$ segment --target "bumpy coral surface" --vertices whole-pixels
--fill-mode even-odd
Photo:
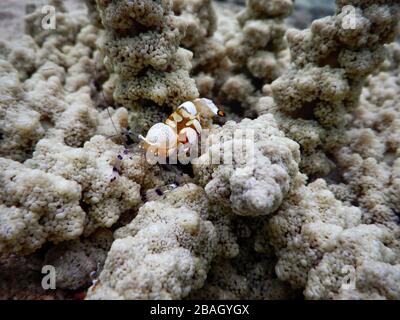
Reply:
[[[299,11],[287,19],[296,8],[293,0],[253,0],[225,3],[209,0],[84,0],[86,5],[57,0],[41,0],[26,8],[25,34],[11,41],[0,41],[0,299],[386,299],[400,299],[400,45],[393,42],[399,29],[400,3],[394,0],[336,0],[336,13],[313,22],[305,30],[289,29],[288,22],[306,26]],[[163,122],[180,103],[199,97],[210,98],[227,116],[217,119],[199,134],[199,153],[190,164],[150,164],[136,137],[145,135],[153,124]],[[46,4],[54,5],[57,28],[44,28],[42,6]],[[55,267],[55,290],[42,287],[44,266]]]
[[[202,156],[196,159],[194,168],[196,177],[203,186],[210,199],[228,206],[237,214],[247,216],[255,216],[266,215],[278,209],[290,188],[292,180],[298,173],[298,164],[300,160],[299,145],[287,138],[279,130],[275,121],[271,115],[264,115],[253,121],[247,119],[238,124],[234,122],[229,122],[207,138],[209,146]]]
[[[267,112],[275,113],[285,132],[292,138],[299,142],[303,149],[302,169],[310,175],[326,176],[335,165],[330,159],[331,154],[346,142],[342,133],[350,117],[349,113],[353,112],[358,103],[364,81],[385,59],[385,44],[391,42],[395,39],[400,12],[400,6],[398,1],[337,1],[337,14],[314,21],[310,28],[303,31],[291,30],[286,34],[291,51],[292,67],[264,91],[273,96],[273,101],[268,97],[261,100],[258,107],[260,113]]]
[[[205,281],[209,265],[215,253],[216,243],[216,237],[215,230],[211,222],[207,220],[207,201],[201,188],[192,184],[188,184],[176,189],[161,201],[151,201],[141,207],[136,217],[131,223],[116,231],[115,236],[117,240],[113,244],[106,260],[103,271],[94,286],[90,287],[87,298],[94,299],[179,299],[188,295],[190,290],[200,288]]]
[[[76,238],[83,232],[85,214],[79,204],[81,188],[76,182],[67,180],[53,174],[47,174],[39,170],[31,169],[15,161],[2,158],[0,162],[1,174],[0,178],[1,184],[1,236],[0,249],[2,254],[24,252],[29,253],[39,248],[46,240],[61,241]]]
[[[56,174],[59,176],[78,183],[81,188],[81,196],[80,200],[81,204],[86,210],[86,222],[85,233],[89,235],[95,228],[102,227],[111,227],[118,219],[123,212],[135,207],[141,202],[140,192],[140,185],[129,179],[123,174],[113,182],[110,178],[110,174],[113,170],[113,157],[122,149],[111,141],[99,136],[95,136],[81,148],[72,148],[53,140],[42,139],[37,145],[32,159],[26,161],[27,166]]]
[[[172,1],[151,1],[147,0],[135,1],[120,1],[96,1],[102,23],[106,31],[102,49],[107,64],[111,70],[117,74],[119,78],[114,96],[117,101],[123,103],[127,108],[144,101],[149,100],[159,105],[167,105],[173,108],[187,100],[191,100],[197,97],[198,93],[193,81],[187,74],[191,67],[190,61],[192,53],[178,47],[184,32],[184,26],[174,15],[172,11]]]
[[[285,55],[281,50],[285,48],[284,37],[286,26],[282,21],[291,13],[293,5],[292,0],[248,0],[246,4],[246,9],[241,12],[237,18],[241,27],[241,32],[236,36],[227,42],[227,52],[232,61],[241,65],[245,66],[253,77],[267,81],[271,81],[280,76],[286,66],[285,61]]]

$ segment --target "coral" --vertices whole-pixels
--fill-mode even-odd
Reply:
[[[46,173],[36,169],[30,169],[19,163],[8,159],[0,158],[0,172],[1,234],[0,251],[2,255],[13,253],[29,253],[35,251],[47,240],[58,242],[75,238],[83,232],[85,213],[79,205],[81,188],[76,182],[67,180],[59,176],[50,173]]]
[[[392,168],[385,163],[379,162],[373,158],[368,158],[364,159],[357,154],[346,154],[350,151],[342,150],[343,154],[339,158],[339,165],[347,172],[342,176],[346,182],[346,194],[343,198],[351,202],[356,203],[351,198],[357,199],[357,203],[363,210],[362,219],[364,223],[371,224],[375,223],[384,225],[394,230],[398,229],[399,218],[396,213],[399,207],[394,203],[389,202],[389,195],[392,190]]]
[[[367,259],[357,268],[357,272],[353,281],[357,284],[357,288],[352,287],[348,288],[347,287],[343,288],[341,287],[338,294],[334,296],[335,299],[360,300],[369,300],[373,299],[382,300],[384,299],[399,300],[400,289],[398,286],[400,273],[399,272],[399,265],[392,265],[388,263],[372,261]]]
[[[25,33],[31,35],[35,42],[41,46],[46,42],[50,42],[59,44],[68,42],[72,43],[77,35],[83,27],[87,25],[87,16],[79,11],[75,11],[71,12],[67,10],[62,0],[50,0],[48,1],[39,1],[35,4],[31,5],[28,13],[25,17]],[[41,8],[43,4],[48,4],[56,8],[55,9],[57,25],[56,29],[46,29],[42,27],[43,14]]]
[[[264,77],[270,81],[276,78],[287,65],[288,59],[283,39],[286,28],[279,17],[267,21],[260,17],[245,17],[249,11],[254,11],[251,4],[236,18],[236,9],[226,8],[219,3],[206,0],[174,0],[174,11],[188,26],[184,37],[181,43],[186,48],[193,52],[193,67],[192,72],[201,96],[213,99],[227,110],[230,119],[237,119],[234,113],[239,114],[254,115],[253,109],[257,102],[260,95],[261,83],[260,78]],[[267,34],[274,39],[263,41],[264,46],[254,43],[249,44],[240,24],[244,19],[254,19],[255,23],[271,25],[275,31]],[[245,54],[254,54],[254,58],[249,58],[251,68],[258,77],[254,77],[247,71],[246,58],[236,59],[239,51]],[[273,48],[267,44],[277,44]],[[274,62],[279,61],[279,66]],[[289,7],[286,13],[290,12]]]
[[[90,141],[86,142],[83,148],[74,148],[66,146],[61,142],[54,139],[43,139],[39,141],[33,154],[33,158],[25,162],[29,167],[52,173],[71,181],[75,181],[81,186],[81,194],[80,201],[86,212],[85,227],[85,234],[89,234],[99,227],[111,227],[118,219],[123,212],[134,208],[141,202],[140,189],[140,185],[124,176],[123,170],[116,181],[111,180],[114,164],[116,160],[116,155],[121,154],[121,147],[108,140],[102,136],[95,136]]]
[[[291,291],[286,284],[276,278],[274,274],[273,265],[274,260],[265,259],[255,263],[251,257],[245,267],[238,267],[238,261],[234,264],[228,260],[216,260],[213,265],[209,273],[206,283],[202,289],[195,291],[190,295],[190,299],[234,300],[239,299],[254,299],[277,300],[292,299],[295,295]]]
[[[115,100],[127,107],[149,100],[159,105],[167,105],[173,107],[179,106],[182,102],[192,100],[197,97],[198,93],[193,80],[189,79],[187,71],[183,69],[181,69],[168,73],[150,70],[142,77],[124,81],[117,87],[114,96]],[[178,62],[183,62],[187,67],[186,61],[188,61],[191,54],[183,49],[182,49],[176,54]]]
[[[325,181],[320,179],[306,186],[302,183],[288,195],[287,199],[278,211],[266,224],[265,235],[274,248],[279,260],[276,266],[276,273],[280,279],[289,282],[294,288],[304,288],[306,284],[308,275],[311,269],[317,265],[324,253],[334,249],[336,238],[343,230],[356,226],[361,223],[361,213],[358,208],[345,206],[334,197],[333,193],[328,190]]]
[[[286,134],[301,144],[303,151],[302,168],[308,175],[325,176],[334,168],[329,158],[344,142],[342,133],[349,122],[349,114],[357,107],[362,87],[367,76],[377,69],[385,58],[385,44],[393,41],[397,33],[400,10],[398,2],[389,0],[376,3],[372,1],[352,1],[337,1],[337,11],[335,15],[314,21],[310,28],[302,31],[290,30],[287,35],[292,57],[292,67],[264,91],[273,96],[273,101],[267,98],[260,101],[258,108],[258,113],[271,112],[278,114],[277,120],[283,123],[292,118],[301,130],[285,129]],[[354,10],[349,10],[349,6],[353,6]],[[314,154],[321,154],[317,158]]]
[[[208,0],[85,0],[87,10],[77,1],[69,11],[70,1],[41,0],[27,7],[25,35],[0,44],[0,299],[122,299],[400,299],[400,259],[400,121],[400,45],[392,42],[398,30],[400,4],[393,0],[337,0],[334,15],[314,21],[307,30],[286,30],[294,0],[247,0],[245,7]],[[138,134],[146,135],[153,124],[163,122],[179,104],[199,96],[211,99],[227,114],[202,126],[199,157],[190,165],[150,164],[138,141]],[[57,28],[51,31],[41,27],[44,3],[56,7]],[[45,264],[56,267],[56,290],[44,290],[41,283]],[[314,9],[296,14],[316,15]]]
[[[336,298],[335,294],[345,295],[348,287],[344,279],[348,276],[355,278],[350,279],[354,292],[349,294],[357,296],[369,292],[369,296],[374,297],[393,299],[399,296],[400,292],[400,288],[396,280],[399,276],[399,263],[398,256],[393,247],[395,239],[388,229],[374,225],[362,225],[343,231],[336,239],[339,248],[329,253],[326,253],[315,269],[310,271],[307,287],[305,291],[305,296],[310,299],[321,299]],[[376,269],[372,269],[375,265]]]
[[[257,103],[259,98],[259,94],[256,89],[251,80],[243,74],[229,76],[221,86],[220,91],[221,100],[228,104],[239,104],[240,108],[238,111],[237,108],[229,111],[234,112],[240,112],[241,109],[244,109],[243,113],[247,115],[255,104]]]
[[[227,49],[227,54],[234,63],[244,66],[253,77],[269,82],[275,80],[286,69],[287,63],[286,54],[283,50],[287,47],[284,41],[284,35],[287,28],[283,21],[286,17],[290,15],[292,10],[293,4],[291,0],[247,0],[246,7],[237,17],[241,28],[240,32],[226,43]]]
[[[400,232],[399,223],[399,204],[397,200],[398,180],[398,163],[397,156],[399,151],[398,118],[398,88],[399,48],[398,44],[388,45],[389,57],[382,66],[382,71],[368,78],[361,94],[360,104],[355,110],[352,121],[352,126],[345,133],[351,142],[346,146],[341,148],[336,154],[338,167],[341,171],[341,184],[333,184],[328,187],[343,201],[359,206],[362,211],[361,222],[368,225],[347,230],[345,234],[340,239],[343,243],[341,252],[334,251],[322,259],[309,281],[307,294],[314,299],[326,298],[341,299],[398,299],[399,289],[397,283],[399,261],[398,256],[398,241]],[[340,269],[345,265],[349,265],[355,268],[351,275],[354,279],[352,287],[341,287],[337,281],[333,281],[322,269],[328,270],[340,280],[341,276]],[[320,283],[328,278],[331,284],[328,288]],[[377,243],[373,248],[372,242]]]
[[[149,130],[154,124],[158,123],[162,123],[169,117],[170,113],[168,108],[160,108],[162,107],[156,109],[152,108],[137,108],[130,113],[129,124],[130,128],[135,128],[135,132],[141,135],[145,136]]]
[[[0,59],[0,93],[1,97],[0,106],[0,156],[10,158],[18,161],[22,161],[29,157],[35,144],[44,134],[44,130],[40,122],[40,114],[28,107],[28,103],[23,97],[23,91],[18,77],[18,73],[8,61]]]
[[[194,81],[190,79],[188,72],[191,68],[190,61],[192,54],[188,51],[178,47],[184,32],[184,25],[174,15],[172,9],[172,1],[156,1],[142,0],[140,1],[97,1],[97,5],[103,25],[106,31],[105,36],[100,47],[105,57],[105,62],[109,69],[118,74],[119,79],[114,94],[115,101],[123,104],[127,108],[131,108],[144,102],[151,101],[158,105],[167,105],[172,108],[177,107],[182,102],[196,98],[198,94]]]
[[[293,4],[291,0],[265,0],[263,1],[246,1],[246,8],[240,11],[236,16],[236,26],[229,22],[222,21],[220,27],[225,34],[221,37],[226,53],[229,58],[228,72],[216,71],[216,83],[214,91],[218,92],[218,99],[225,105],[237,105],[243,110],[246,116],[255,117],[255,107],[262,93],[261,91],[263,84],[272,82],[288,68],[289,57],[284,38],[287,27],[282,20],[291,13]],[[237,107],[231,111],[239,112]],[[224,29],[229,27],[229,31]]]
[[[100,227],[111,227],[122,213],[136,208],[141,201],[140,184],[123,176],[114,183],[110,182],[116,157],[124,149],[103,137],[96,137],[82,147],[94,134],[115,135],[113,122],[119,131],[128,125],[128,114],[126,109],[111,110],[113,123],[109,120],[108,113],[97,109],[92,96],[94,89],[96,37],[100,31],[92,26],[79,24],[87,20],[84,12],[68,12],[61,9],[64,18],[58,20],[59,31],[43,36],[43,42],[36,39],[36,28],[29,29],[35,40],[28,36],[17,44],[4,44],[1,57],[1,98],[0,120],[1,125],[0,155],[20,162],[29,160],[23,165],[2,159],[4,179],[1,204],[4,215],[4,230],[5,234],[2,243],[2,252],[20,252],[25,254],[39,249],[46,240],[54,242],[78,238],[83,231],[87,235]],[[135,157],[138,163],[129,169],[130,178],[142,181],[145,190],[163,182],[162,178],[156,179],[154,174],[148,174],[153,169],[142,160],[143,156]],[[16,185],[6,187],[13,172],[22,180],[21,189],[28,193],[37,176],[39,186],[37,198],[19,200],[19,196],[11,197]],[[65,24],[73,29],[83,27],[73,38],[64,28]],[[16,63],[18,56],[29,57],[28,63]],[[61,183],[67,184],[69,193],[57,189]],[[35,24],[38,16],[37,9],[31,16],[31,22]],[[77,225],[64,231],[63,223]],[[54,214],[60,215],[60,227],[54,219]],[[60,202],[60,208],[54,207],[51,201]],[[32,209],[29,201],[38,202]],[[27,67],[32,75],[26,79]],[[31,178],[24,181],[24,172]],[[72,212],[63,218],[64,211]],[[46,193],[51,193],[51,198],[47,199]],[[68,15],[76,18],[67,19]],[[49,206],[45,211],[40,209]]]
[[[1,155],[20,161],[24,161],[31,156],[35,144],[45,135],[50,136],[53,131],[47,129],[54,128],[62,132],[65,143],[71,146],[78,147],[96,133],[99,125],[99,112],[95,109],[91,96],[93,87],[92,78],[95,71],[95,63],[92,57],[94,53],[96,36],[99,32],[95,27],[83,25],[87,20],[84,14],[63,12],[60,8],[60,13],[64,18],[58,20],[57,33],[45,34],[43,41],[38,41],[35,29],[29,29],[33,38],[26,36],[20,41],[16,43],[5,44],[4,53],[1,57],[1,78],[3,82],[0,116],[2,138],[1,143]],[[31,22],[36,24],[40,10],[32,12]],[[72,28],[80,30],[72,39],[69,32]],[[64,32],[70,36],[66,38]]]
[[[100,27],[102,26],[101,22],[101,18],[97,8],[96,0],[84,0],[91,23],[97,27],[101,28]]]
[[[217,29],[217,13],[211,0],[173,0],[173,7],[174,13],[185,23],[186,27],[185,34],[181,42],[182,46],[193,52],[192,73],[196,75],[200,72],[211,72],[219,67],[225,55],[225,47],[213,36]]]
[[[368,297],[382,298],[393,298],[398,292],[392,282],[382,280],[387,272],[392,277],[397,277],[398,255],[398,240],[395,233],[382,225],[376,224],[362,224],[362,213],[359,208],[345,206],[334,197],[333,193],[329,191],[324,180],[320,179],[306,186],[302,186],[290,195],[273,218],[267,222],[264,237],[268,237],[277,253],[279,260],[275,268],[278,278],[289,283],[296,288],[304,288],[304,296],[309,299],[324,299],[359,298],[368,293]],[[368,267],[374,264],[379,265],[381,269],[374,272]]]
[[[395,232],[398,228],[399,219],[398,214],[400,208],[398,200],[398,158],[400,142],[398,115],[399,110],[398,101],[399,93],[397,85],[400,62],[400,48],[398,44],[394,44],[389,47],[389,58],[385,63],[381,72],[368,78],[362,92],[360,104],[356,109],[353,118],[351,128],[345,133],[350,143],[338,151],[336,155],[338,168],[343,172],[342,176],[344,192],[338,192],[339,187],[335,185],[330,186],[341,200],[358,204],[363,210],[363,222],[370,224],[374,223],[383,224]]]
[[[112,245],[103,269],[96,284],[89,289],[87,299],[176,299],[186,297],[191,290],[201,287],[205,280],[210,263],[215,253],[216,241],[216,235],[211,222],[207,221],[207,201],[200,187],[192,184],[188,184],[174,190],[161,201],[151,201],[141,207],[137,216],[131,223],[115,232],[116,240]]]
[[[237,214],[247,216],[254,216],[267,215],[275,211],[281,204],[290,189],[292,181],[298,173],[298,165],[300,158],[298,144],[284,137],[283,133],[278,129],[276,123],[271,115],[264,115],[255,120],[246,119],[238,124],[234,122],[227,122],[222,128],[212,132],[207,138],[207,148],[201,156],[194,162],[194,173],[200,184],[204,187],[208,197],[224,206],[229,207]]]
[[[100,229],[93,234],[88,238],[66,242],[64,242],[48,250],[45,255],[43,264],[53,266],[56,270],[56,283],[58,288],[74,290],[84,287],[92,283],[101,271],[109,249],[110,249],[113,239],[112,232],[106,229]]]
[[[230,262],[225,260],[216,260],[213,264],[207,278],[205,285],[200,289],[191,293],[189,297],[190,299],[199,300],[205,299],[220,300],[231,300],[240,299],[241,297],[248,296],[248,285],[245,277],[237,274],[237,272]]]
[[[260,251],[260,245],[257,243],[258,239],[257,235],[262,224],[263,218],[232,216],[230,225],[231,231],[237,238],[236,240],[237,250],[234,256],[226,256],[219,255],[214,261],[208,275],[205,285],[200,289],[191,293],[190,298],[199,299],[265,299],[270,300],[287,299],[291,299],[297,296],[297,292],[291,289],[289,285],[278,279],[274,269],[276,262],[276,258],[271,250],[265,249]],[[218,234],[220,232],[217,227]]]

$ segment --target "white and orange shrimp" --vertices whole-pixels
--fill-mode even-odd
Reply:
[[[157,123],[150,128],[146,136],[138,135],[141,142],[141,147],[147,151],[159,156],[168,157],[175,153],[179,154],[187,154],[193,147],[198,145],[199,140],[202,130],[206,128],[211,128],[212,120],[213,116],[225,116],[224,112],[217,107],[211,100],[204,98],[199,98],[192,101],[187,101],[182,104],[166,119],[164,123]]]

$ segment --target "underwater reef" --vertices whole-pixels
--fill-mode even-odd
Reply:
[[[317,10],[313,1],[277,0],[216,1],[208,0],[86,0],[71,7],[60,0],[39,0],[26,6],[23,36],[0,41],[0,299],[400,299],[400,43],[400,2],[396,0],[338,0]],[[188,163],[151,163],[148,158],[150,148],[155,155],[185,154],[194,149],[200,153]],[[56,288],[46,289],[42,287],[43,265],[56,269]],[[55,7],[56,28],[43,28],[43,5]],[[251,158],[236,151],[244,146],[251,146]],[[162,146],[175,138],[176,145]]]

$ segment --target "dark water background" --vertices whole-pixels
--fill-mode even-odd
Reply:
[[[289,24],[297,28],[303,29],[308,27],[308,26],[313,20],[330,15],[334,14],[335,4],[335,0],[295,0],[295,9],[292,15],[288,20]],[[214,0],[215,2],[230,3],[237,5],[244,6],[245,4],[245,0]]]

